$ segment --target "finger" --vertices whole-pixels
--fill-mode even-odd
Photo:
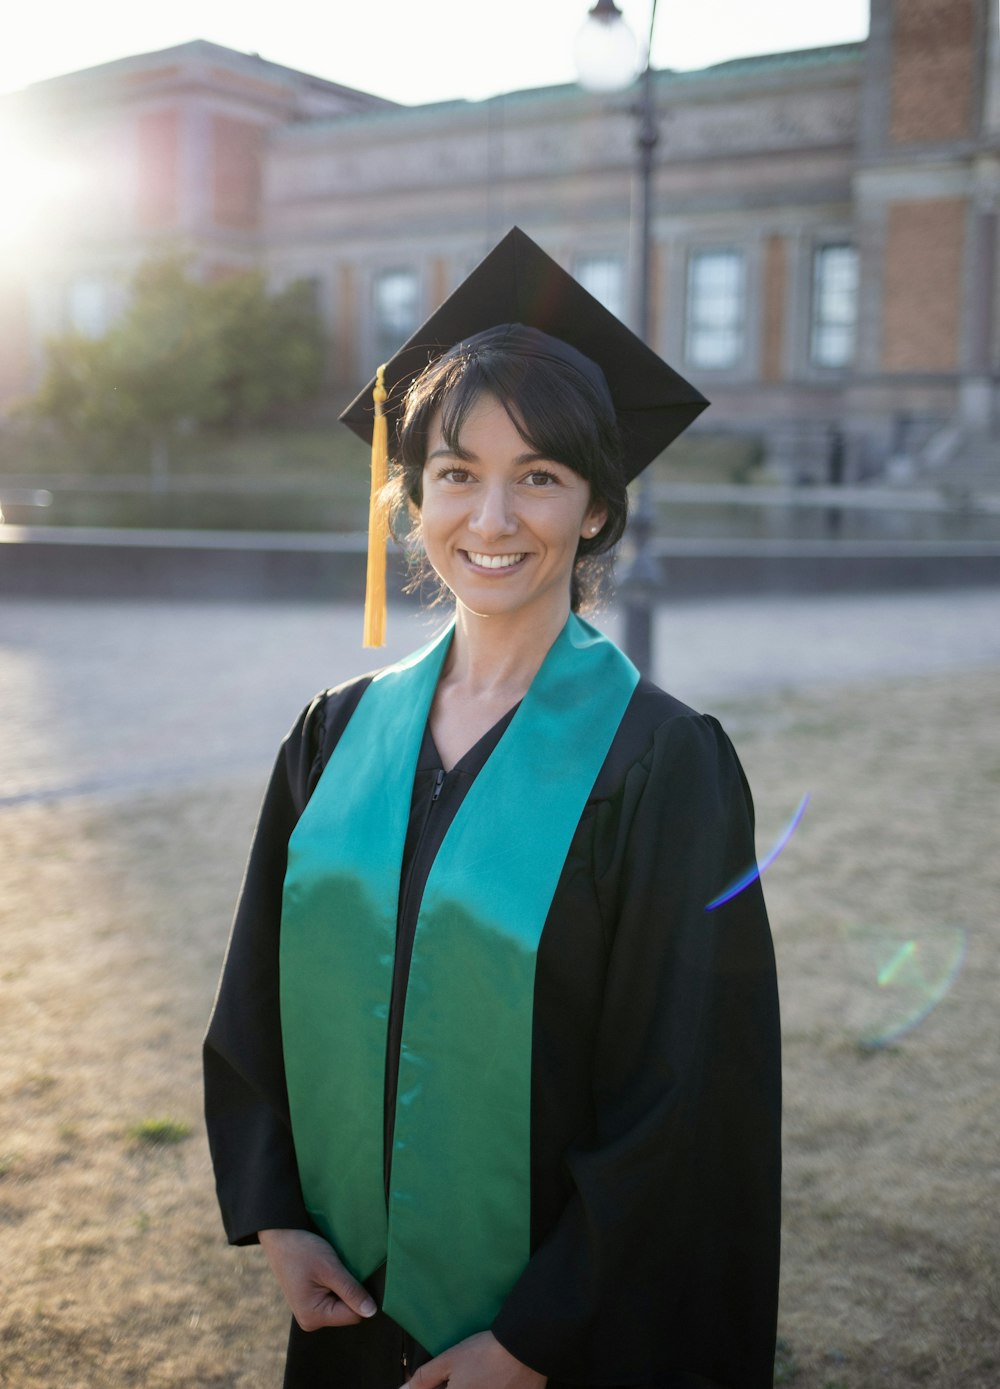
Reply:
[[[313,1331],[323,1328],[333,1328],[357,1325],[363,1318],[333,1293],[324,1288],[316,1288],[306,1305],[293,1309],[296,1320],[303,1331]]]
[[[359,1324],[364,1318],[339,1299],[331,1299],[330,1303],[323,1311],[323,1325],[331,1327],[345,1327]]]
[[[447,1384],[450,1371],[450,1360],[446,1352],[417,1369],[412,1377],[401,1389],[438,1389],[438,1386]]]
[[[358,1319],[372,1317],[377,1310],[377,1304],[364,1286],[350,1274],[346,1268],[335,1258],[327,1258],[323,1282]]]

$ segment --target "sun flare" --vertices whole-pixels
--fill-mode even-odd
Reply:
[[[63,221],[83,189],[84,179],[80,165],[47,149],[37,138],[13,124],[0,125],[0,185],[7,193],[4,216],[0,221],[0,248],[6,254],[32,255],[55,224]]]

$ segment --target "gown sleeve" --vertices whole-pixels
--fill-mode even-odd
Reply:
[[[716,721],[693,714],[671,719],[657,730],[650,753],[627,772],[620,795],[605,804],[594,855],[607,852],[607,864],[595,863],[597,888],[612,939],[593,1066],[593,1126],[564,1155],[571,1196],[557,1224],[540,1243],[492,1326],[497,1339],[516,1357],[549,1377],[550,1385],[654,1386],[658,1389],[771,1389],[776,1325],[780,1189],[780,1074],[778,1009],[773,950],[759,881],[711,912],[705,906],[754,861],[752,801],[736,754]]]
[[[203,1053],[206,1121],[220,1207],[227,1236],[232,1244],[255,1243],[259,1229],[278,1228],[314,1229],[302,1199],[291,1132],[284,1071],[279,1008],[278,959],[281,904],[289,838],[318,776],[325,703],[321,695],[306,709],[282,744],[260,811]]]

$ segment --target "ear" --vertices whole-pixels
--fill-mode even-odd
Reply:
[[[606,504],[596,503],[588,509],[581,527],[581,537],[586,540],[594,539],[606,522],[608,513]]]

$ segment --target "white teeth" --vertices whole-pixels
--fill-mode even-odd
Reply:
[[[468,555],[471,561],[479,567],[494,569],[510,567],[520,562],[524,557],[523,553],[500,555],[491,555],[478,553],[469,551]]]

